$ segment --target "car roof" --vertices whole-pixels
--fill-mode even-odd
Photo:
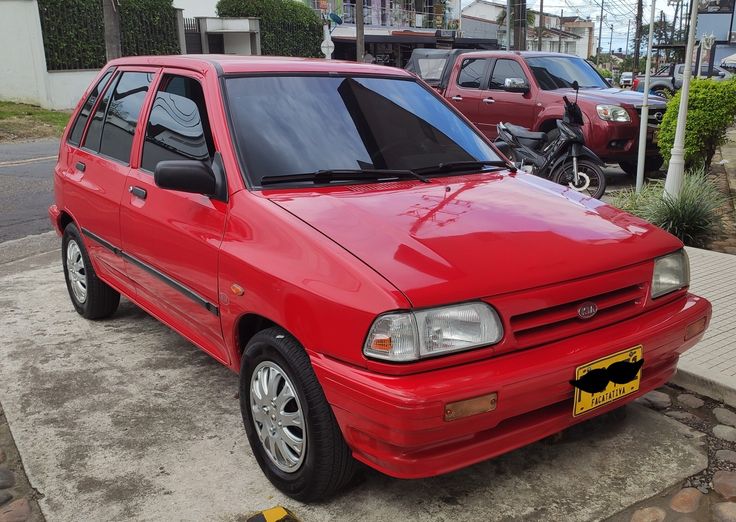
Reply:
[[[475,51],[462,54],[463,58],[478,57],[498,57],[514,55],[525,57],[559,57],[574,58],[581,59],[578,56],[564,53],[537,51],[514,51],[492,50],[486,50],[482,51]]]
[[[195,54],[193,55],[144,56],[135,56],[116,59],[109,62],[108,66],[144,66],[175,67],[195,70],[201,72],[214,68],[219,75],[258,73],[309,73],[324,74],[335,73],[362,74],[403,77],[412,77],[410,73],[397,68],[348,61],[293,57],[224,55],[208,54]]]

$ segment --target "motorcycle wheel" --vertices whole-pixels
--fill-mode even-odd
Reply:
[[[552,177],[552,181],[577,191],[594,198],[599,199],[603,196],[606,188],[606,180],[602,169],[597,165],[587,160],[578,160],[579,185],[575,186],[574,180],[573,165],[572,161],[566,162],[558,168]]]

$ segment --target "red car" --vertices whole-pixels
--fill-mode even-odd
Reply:
[[[130,57],[110,62],[84,96],[64,133],[54,177],[56,198],[48,213],[62,240],[63,267],[72,304],[88,320],[113,315],[122,294],[239,374],[243,421],[255,457],[270,480],[287,495],[306,501],[329,497],[349,481],[359,461],[397,478],[420,478],[449,472],[509,451],[620,406],[666,382],[675,371],[679,355],[700,340],[710,318],[710,303],[689,293],[688,260],[678,239],[639,219],[551,182],[512,170],[483,135],[422,81],[399,69],[335,61],[224,56]]]

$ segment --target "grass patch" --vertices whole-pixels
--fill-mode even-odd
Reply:
[[[37,106],[26,104],[0,101],[0,141],[9,141],[60,136],[70,117],[70,111],[56,111],[44,109]]]
[[[703,167],[685,174],[682,191],[677,199],[664,197],[664,179],[647,183],[638,194],[632,189],[625,190],[617,194],[612,200],[612,205],[638,216],[660,227],[676,236],[688,246],[703,247],[722,230],[722,209],[725,198]]]

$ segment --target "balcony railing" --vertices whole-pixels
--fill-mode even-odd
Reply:
[[[408,28],[445,29],[446,27],[445,17],[441,14],[437,14],[433,12],[422,12],[409,9],[376,7],[364,5],[363,11],[364,15],[364,25],[367,27],[391,27],[399,29]],[[354,4],[344,3],[342,7],[340,15],[346,24],[354,24],[355,20],[356,8]]]

